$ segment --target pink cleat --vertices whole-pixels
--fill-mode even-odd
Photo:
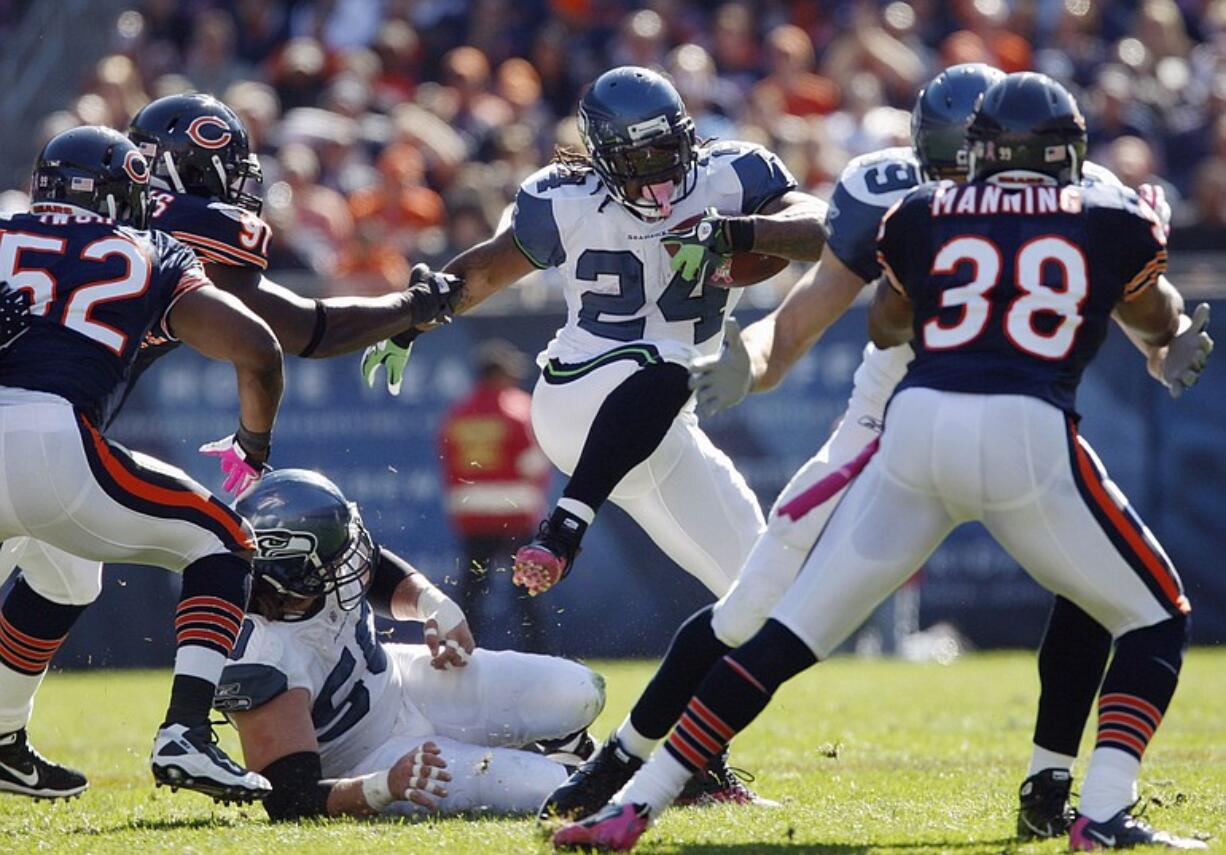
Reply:
[[[1084,816],[1079,816],[1069,830],[1069,847],[1071,851],[1096,851],[1102,849],[1131,848],[1137,846],[1163,846],[1170,849],[1199,850],[1207,849],[1207,844],[1201,840],[1180,837],[1154,829],[1141,819],[1130,815],[1124,810],[1104,822],[1095,822]]]
[[[544,545],[537,543],[532,543],[517,550],[514,557],[512,582],[516,585],[525,588],[530,595],[535,596],[546,591],[563,578],[569,566],[569,561],[565,556],[556,554]]]
[[[650,824],[650,808],[643,804],[610,804],[586,819],[564,825],[552,835],[552,843],[556,849],[595,849],[601,851],[630,851]]]

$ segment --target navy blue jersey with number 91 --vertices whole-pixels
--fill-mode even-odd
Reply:
[[[102,218],[59,213],[29,213],[0,218],[0,280],[29,294],[31,301],[31,327],[0,355],[0,385],[52,393],[68,400],[97,425],[105,424],[122,395],[142,340],[151,329],[172,338],[166,318],[175,301],[184,293],[209,283],[192,251],[169,235],[132,229]]]
[[[1075,393],[1083,371],[1102,343],[1116,303],[1136,298],[1156,281],[1166,267],[1165,235],[1154,213],[1129,189],[1105,184],[1052,186],[994,184],[989,181],[958,185],[948,182],[919,186],[896,204],[882,221],[877,254],[892,286],[912,302],[916,355],[898,389],[916,386],[977,394],[1020,394],[1039,398],[1075,415]]]

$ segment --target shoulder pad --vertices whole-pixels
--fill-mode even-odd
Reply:
[[[273,666],[260,664],[229,664],[224,668],[215,693],[213,707],[221,712],[229,712],[251,710],[267,703],[287,690],[288,679],[285,673]]]
[[[520,191],[536,197],[554,199],[581,198],[595,195],[600,185],[599,177],[591,170],[567,166],[559,163],[550,163],[531,175],[522,183]]]
[[[1087,161],[1083,163],[1082,172],[1082,182],[1088,184],[1103,184],[1117,186],[1124,186],[1121,180],[1106,167],[1091,161]]]
[[[906,147],[894,147],[859,156],[851,161],[841,174],[836,189],[841,188],[854,199],[862,203],[886,209],[907,190],[921,183],[919,165],[912,150]]]
[[[844,264],[867,283],[881,274],[876,255],[876,241],[879,225],[888,208],[920,183],[918,165],[910,149],[898,147],[867,154],[854,159],[843,172],[831,198],[827,215],[828,247]]]
[[[699,169],[705,169],[717,191],[741,197],[741,214],[754,214],[768,202],[797,187],[798,183],[779,157],[761,145],[738,141],[725,141],[705,147],[700,153]]]
[[[152,228],[166,232],[191,247],[204,262],[266,270],[268,246],[271,238],[271,228],[256,214],[228,203],[185,194],[174,194],[163,191],[153,191],[150,196]]]

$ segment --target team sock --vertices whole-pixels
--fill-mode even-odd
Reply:
[[[87,607],[57,603],[35,592],[24,579],[19,576],[0,607],[0,733],[8,733],[25,727],[32,713],[33,699],[52,659],[61,646],[74,623]]]
[[[1063,597],[1056,597],[1039,652],[1038,661],[1041,691],[1033,739],[1034,749],[1028,774],[1032,775],[1047,768],[1071,769],[1092,706],[1102,680],[1111,647],[1111,634],[1079,607]]]
[[[175,619],[176,651],[171,697],[164,724],[179,723],[192,727],[207,722],[216,685],[235,642],[243,619],[249,590],[250,564],[238,556],[224,553],[204,557],[189,565],[183,573],[183,584]]]
[[[1096,743],[1081,790],[1079,812],[1097,822],[1105,821],[1136,801],[1136,782],[1144,752],[1158,727],[1174,693],[1188,636],[1188,618],[1180,616],[1123,635],[1118,641],[1114,658],[1104,680],[1098,704],[1099,713]]]
[[[642,367],[616,387],[600,406],[590,428],[578,461],[563,492],[564,499],[575,500],[595,512],[601,507],[618,483],[637,465],[647,459],[663,440],[674,420],[691,396],[688,370],[679,364],[659,362]]]
[[[664,738],[680,717],[708,671],[731,649],[716,638],[712,628],[713,606],[707,606],[695,613],[678,629],[660,666],[616,734],[624,749],[638,758],[647,758],[659,740]]]
[[[665,743],[615,798],[616,803],[648,804],[653,815],[658,815],[674,800],[692,775],[706,768],[711,759],[724,752],[732,738],[751,723],[766,707],[781,684],[818,661],[810,649],[793,633],[773,618],[748,642],[722,658],[708,672]]]

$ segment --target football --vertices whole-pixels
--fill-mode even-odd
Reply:
[[[788,266],[789,260],[783,258],[751,252],[743,252],[734,254],[708,273],[706,283],[714,286],[728,288],[747,287],[757,284],[778,274]],[[691,227],[699,221],[703,215],[699,214],[689,218],[676,226],[672,231],[682,231]],[[675,255],[677,247],[673,245],[664,245],[670,256]]]

